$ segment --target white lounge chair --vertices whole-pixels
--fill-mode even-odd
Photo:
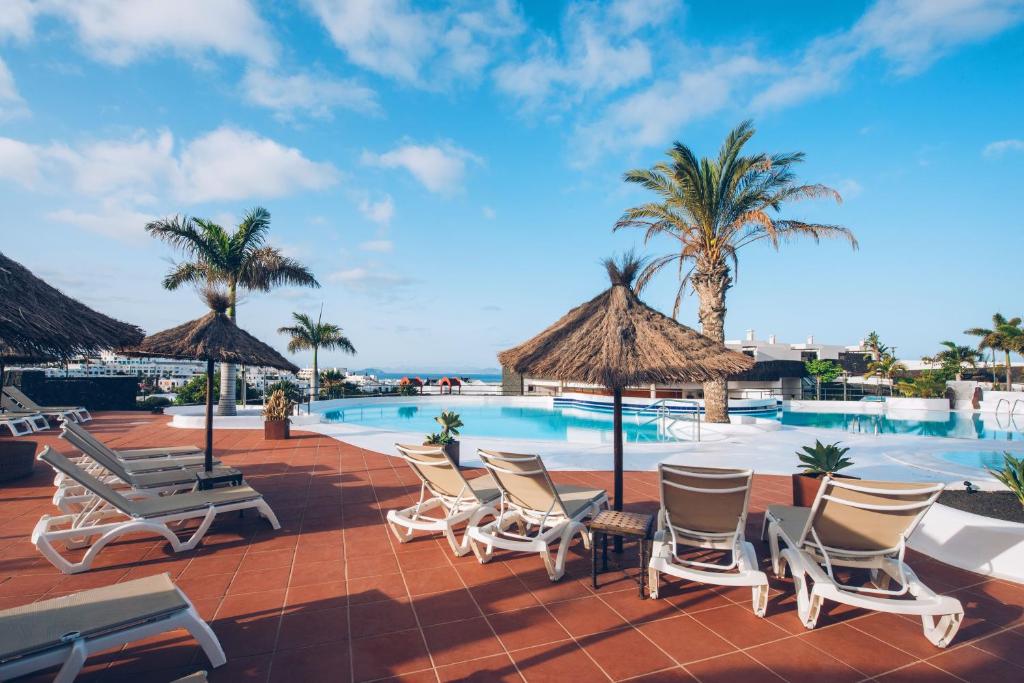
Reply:
[[[7,428],[12,436],[16,437],[29,435],[35,431],[31,422],[27,417],[20,414],[14,415],[7,413],[0,413],[0,426]]]
[[[659,468],[660,508],[658,515],[658,529],[654,538],[649,566],[649,582],[651,597],[658,598],[659,578],[662,573],[692,581],[725,586],[751,586],[754,614],[764,617],[768,601],[769,589],[767,575],[759,569],[754,546],[744,538],[753,472],[749,470],[711,468],[661,464]],[[729,563],[708,562],[682,557],[677,553],[680,546],[687,548],[728,551]]]
[[[765,518],[774,571],[781,578],[788,564],[793,576],[799,617],[808,629],[815,627],[824,599],[870,610],[920,616],[925,636],[938,647],[946,647],[953,639],[963,619],[962,603],[952,597],[938,595],[924,585],[904,560],[906,540],[943,489],[943,484],[904,483],[862,480],[842,480],[825,477],[811,508],[769,505]],[[871,571],[871,585],[847,585],[834,575],[835,567],[864,568]]]
[[[45,415],[34,411],[25,409],[15,403],[11,399],[0,393],[0,407],[2,407],[2,411],[0,411],[0,419],[6,418],[23,419],[28,421],[31,427],[31,431],[39,432],[49,430],[51,426]]]
[[[100,441],[94,438],[86,438],[82,437],[83,428],[73,429],[76,425],[63,421],[61,437],[79,449],[89,460],[78,459],[74,461],[85,470],[94,473],[98,472],[96,463],[117,461],[123,470],[132,475],[171,470],[189,469],[194,470],[202,469],[205,465],[205,457],[201,454],[166,455],[159,457],[125,459]],[[218,465],[222,461],[214,459],[214,464]],[[62,477],[58,475],[58,484]]]
[[[550,581],[557,581],[563,576],[566,553],[573,537],[579,533],[586,549],[590,549],[590,535],[583,521],[609,505],[606,491],[573,486],[554,484],[539,456],[479,450],[478,454],[496,482],[501,493],[499,513],[495,520],[483,526],[471,525],[468,530],[471,547],[482,564],[491,560],[495,548],[514,551],[539,553],[545,565]],[[555,559],[551,558],[549,545],[559,543]],[[509,530],[515,524],[518,534]]]
[[[88,570],[102,548],[122,535],[147,531],[165,537],[175,552],[191,550],[199,544],[217,515],[225,512],[255,509],[276,529],[281,528],[277,518],[260,493],[246,485],[227,487],[168,496],[133,499],[130,493],[125,495],[81,469],[74,463],[47,447],[37,458],[76,482],[95,496],[95,500],[75,513],[56,516],[44,515],[35,526],[31,539],[36,548],[63,573],[76,573]],[[68,549],[89,548],[79,562],[73,562],[64,557],[54,546],[63,542]],[[188,520],[200,520],[199,525],[182,541],[171,526],[179,526]]]
[[[57,418],[69,418],[79,422],[85,422],[93,419],[86,408],[79,406],[41,406],[25,394],[19,388],[12,386],[7,386],[1,391],[19,405],[27,410],[41,413],[45,415],[51,415]]]
[[[54,683],[69,683],[75,679],[88,657],[92,654],[179,629],[186,629],[199,643],[214,668],[226,663],[225,655],[215,634],[201,618],[190,601],[172,582],[166,573],[54,598],[0,611],[0,680],[8,680],[60,665]]]
[[[84,427],[72,420],[63,420],[62,425],[63,431],[73,433],[81,439],[90,443],[96,447],[104,449],[119,459],[127,461],[186,456],[199,456],[203,454],[202,449],[192,445],[180,446],[168,446],[132,449],[113,449],[98,439]]]
[[[456,538],[455,529],[464,524],[472,527],[487,516],[497,516],[495,505],[500,497],[500,492],[491,476],[485,475],[468,481],[459,468],[439,446],[418,446],[395,444],[400,456],[407,462],[421,481],[420,499],[415,505],[401,510],[389,510],[387,519],[394,534],[401,544],[411,540],[415,531],[442,532],[456,556],[462,556],[470,552],[469,537],[465,532],[461,541]],[[442,512],[441,516],[430,515],[434,511]]]

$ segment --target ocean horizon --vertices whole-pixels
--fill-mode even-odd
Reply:
[[[372,374],[381,379],[400,379],[407,376],[412,377],[419,377],[423,379],[439,379],[446,376],[451,377],[466,378],[489,383],[500,383],[502,378],[501,372],[470,372],[448,371],[443,372],[435,371],[426,372],[413,370],[405,371],[394,371],[390,372],[372,368],[368,368],[364,370],[353,370],[352,372],[363,374]]]

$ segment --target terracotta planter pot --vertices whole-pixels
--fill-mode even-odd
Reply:
[[[290,438],[290,420],[265,420],[264,425],[264,432],[265,440],[285,440]]]
[[[37,442],[21,440],[9,440],[5,439],[0,442],[0,481],[6,481],[30,476],[33,472],[36,451],[38,446]]]
[[[798,473],[792,475],[792,491],[793,505],[799,507],[810,507],[814,501],[821,484],[823,476]],[[831,474],[832,478],[837,479],[857,479],[859,478],[840,474]]]

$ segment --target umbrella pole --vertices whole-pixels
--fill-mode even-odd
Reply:
[[[213,389],[214,361],[208,358],[207,363],[206,398],[206,432],[205,455],[204,468],[206,472],[211,472],[213,468]]]
[[[613,442],[614,464],[614,510],[623,511],[623,446],[622,403],[622,388],[613,388]],[[618,553],[622,553],[622,538],[617,536],[614,540],[614,550]]]
[[[0,355],[0,397],[3,393],[4,384],[5,364],[3,355]],[[0,414],[7,411],[3,408],[2,401],[0,401]]]

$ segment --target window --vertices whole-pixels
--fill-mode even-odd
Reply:
[[[805,362],[819,359],[819,352],[816,350],[806,350],[801,352],[801,361]]]

